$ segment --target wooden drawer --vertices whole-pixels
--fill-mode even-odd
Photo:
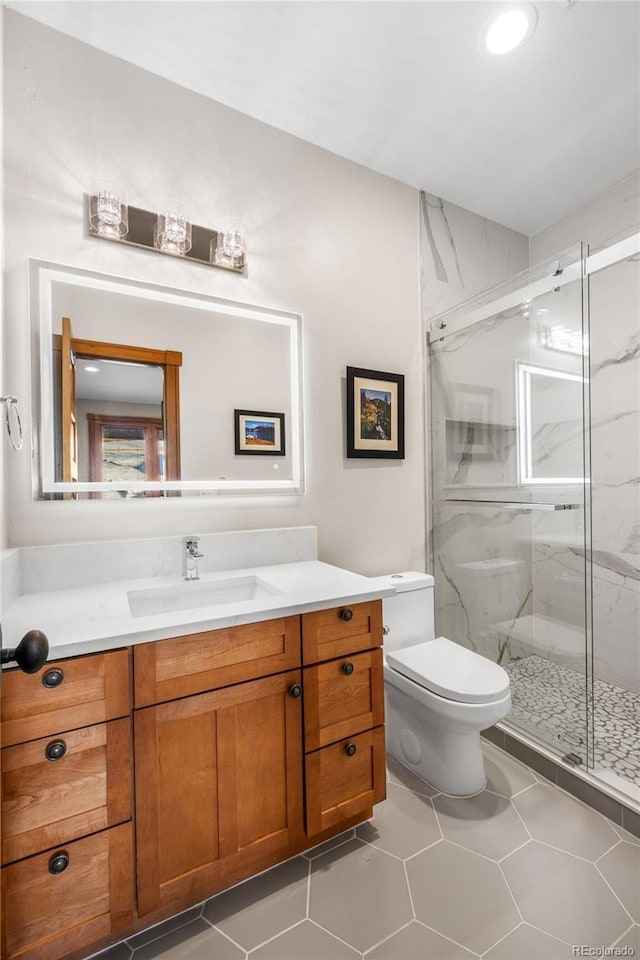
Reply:
[[[2,955],[5,960],[58,960],[83,949],[129,925],[133,919],[133,865],[131,824],[124,824],[2,868]],[[64,853],[70,859],[64,872],[56,874],[49,872],[52,859]]]
[[[305,759],[306,773],[307,833],[309,837],[335,826],[341,822],[366,811],[385,798],[386,780],[384,727],[377,728],[308,754]],[[355,746],[355,753],[350,757],[344,749],[348,746]]]
[[[131,819],[131,721],[125,718],[6,748],[2,752],[2,864],[28,856]],[[47,759],[47,749],[65,749],[64,754],[56,760]]]
[[[2,672],[2,746],[7,746],[102,722],[127,715],[130,711],[129,658],[127,649],[50,662],[36,674],[28,675],[18,669]],[[54,669],[62,672],[62,681],[52,688],[44,684],[44,680]]]
[[[354,735],[379,725],[384,722],[384,696],[382,650],[376,649],[345,658],[326,662],[303,669],[305,736],[305,750],[310,751],[323,747],[345,737]]]
[[[135,707],[141,707],[182,697],[300,667],[300,636],[299,617],[293,616],[190,635],[177,638],[134,646]]]
[[[342,656],[382,645],[382,600],[368,602],[302,614],[303,664],[309,664]]]

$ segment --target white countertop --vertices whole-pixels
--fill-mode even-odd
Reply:
[[[120,581],[77,588],[25,594],[16,599],[2,617],[5,646],[15,646],[26,632],[32,629],[42,630],[50,642],[49,660],[103,651],[133,644],[206,631],[234,625],[271,619],[394,595],[394,587],[384,588],[379,581],[315,560],[310,560],[205,574],[196,583],[202,585],[235,577],[255,576],[279,592],[249,600],[240,600],[146,616],[132,616],[127,595],[132,590],[150,590],[188,586],[181,577]]]

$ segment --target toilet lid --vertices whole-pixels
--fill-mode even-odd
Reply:
[[[472,703],[483,703],[499,699],[508,693],[510,683],[508,674],[502,667],[482,656],[442,637],[387,653],[387,662],[393,669],[434,693],[453,701]]]

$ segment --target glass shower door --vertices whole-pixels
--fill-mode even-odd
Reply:
[[[432,486],[432,567],[436,580],[436,631],[501,664],[510,675],[513,705],[507,723],[578,765],[590,763],[588,723],[591,708],[590,531],[588,417],[588,344],[580,250],[572,250],[553,266],[531,271],[435,320],[430,337],[430,398]]]

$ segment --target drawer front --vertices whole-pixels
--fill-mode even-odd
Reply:
[[[125,824],[2,868],[2,954],[5,960],[59,960],[75,951],[79,951],[131,924],[133,920],[133,865],[131,824]],[[68,856],[68,866],[60,873],[54,874],[49,871],[52,860],[62,854]]]
[[[127,649],[92,655],[46,663],[38,673],[29,676],[18,669],[2,672],[2,746],[8,746],[124,716],[130,712],[129,655]],[[60,671],[63,676],[56,686],[48,686],[42,681],[52,677],[52,671]],[[60,678],[57,673],[52,679]]]
[[[131,722],[129,717],[6,748],[2,752],[2,860],[5,864],[131,819]]]
[[[311,751],[384,723],[384,699],[382,649],[377,649],[305,668],[303,673],[305,734],[305,750]]]
[[[382,645],[382,600],[368,602],[302,614],[303,658],[304,664],[311,664]]]
[[[374,729],[309,754],[305,757],[306,775],[307,832],[310,837],[368,810],[374,804],[384,799],[386,776],[384,727],[378,727]],[[356,747],[352,756],[348,756],[345,747]]]
[[[134,646],[135,706],[142,707],[300,667],[300,636],[299,617],[293,616],[190,635],[173,639]]]

